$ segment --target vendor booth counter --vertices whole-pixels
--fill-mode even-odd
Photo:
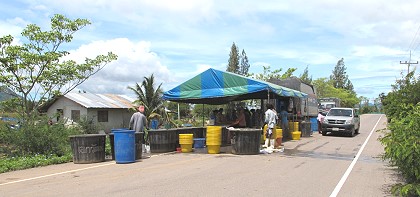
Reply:
[[[180,148],[179,139],[179,134],[193,134],[193,139],[201,139],[206,137],[206,127],[186,127],[182,128],[160,129],[150,130],[148,131],[150,144],[150,149],[152,153],[162,153],[176,151],[176,148]],[[230,138],[228,129],[222,126],[222,146],[230,145]]]

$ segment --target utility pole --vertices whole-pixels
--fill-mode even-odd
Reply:
[[[410,52],[410,58],[408,62],[406,61],[404,62],[400,61],[400,64],[407,64],[408,68],[407,69],[407,75],[410,71],[410,65],[413,64],[418,64],[418,61],[414,62],[411,62],[411,49]]]

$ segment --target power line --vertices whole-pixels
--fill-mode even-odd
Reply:
[[[411,42],[410,43],[409,48],[406,50],[411,50],[412,48],[413,46],[414,48],[415,41],[419,34],[420,28],[420,24]],[[418,44],[416,48],[419,46]],[[420,42],[419,43],[420,45]],[[415,52],[415,49],[414,50]]]

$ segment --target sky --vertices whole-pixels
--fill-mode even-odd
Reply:
[[[92,58],[110,51],[118,55],[118,60],[107,65],[99,72],[80,85],[78,89],[93,93],[104,93],[134,95],[132,90],[128,89],[153,74],[157,85],[162,84],[162,89],[166,92],[209,68],[226,70],[232,44],[235,43],[239,50],[246,52],[250,65],[249,73],[263,73],[263,66],[270,66],[271,70],[282,69],[282,73],[289,68],[297,68],[294,75],[299,77],[308,66],[309,75],[316,79],[330,76],[338,60],[344,58],[347,73],[358,96],[377,98],[380,93],[388,93],[396,79],[407,73],[407,65],[399,62],[411,61],[416,63],[420,58],[420,13],[417,9],[420,5],[420,1],[416,0],[399,1],[395,0],[340,0],[323,0],[311,1],[307,0],[277,1],[233,0],[229,1],[217,0],[126,0],[115,1],[107,0],[74,0],[68,1],[46,0],[0,0],[0,36],[12,35],[18,44],[24,42],[20,34],[28,24],[36,24],[44,30],[49,30],[51,17],[55,14],[62,14],[71,19],[82,18],[90,20],[92,24],[77,32],[72,42],[62,46],[70,52],[69,58],[82,62],[86,57]],[[417,65],[412,64],[410,70],[414,69]]]

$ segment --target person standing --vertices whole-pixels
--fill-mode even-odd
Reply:
[[[288,126],[288,112],[286,111],[284,106],[281,106],[280,114],[281,118],[281,122],[282,132],[285,137],[289,137]]]
[[[217,112],[215,119],[216,119],[215,124],[216,125],[222,125],[226,123],[226,119],[224,114],[223,113],[224,109],[223,111],[223,108],[220,108]]]
[[[318,131],[320,135],[322,132],[322,127],[321,129],[322,125],[322,121],[323,122],[325,117],[324,116],[321,111],[320,113],[319,111],[317,118],[318,126]]]
[[[274,145],[275,141],[273,134],[273,131],[276,125],[277,115],[272,104],[269,103],[265,106],[267,107],[267,111],[265,113],[265,122],[267,125],[266,139],[265,142],[264,147],[268,147],[269,142],[270,144],[270,148],[274,149]]]
[[[239,113],[237,117],[239,117],[230,125],[228,126],[232,127],[241,128],[245,128],[246,126],[246,122],[245,113],[243,108],[242,107],[239,111]]]
[[[142,105],[141,104],[138,108],[138,112],[134,113],[130,119],[129,128],[136,131],[137,132],[144,132],[144,129],[147,124],[147,119],[145,115],[144,114],[144,106]]]

